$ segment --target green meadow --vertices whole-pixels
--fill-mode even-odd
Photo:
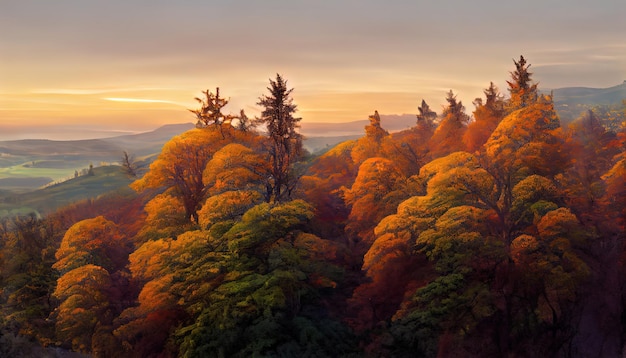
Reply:
[[[93,176],[85,175],[32,191],[22,192],[4,189],[0,193],[0,217],[12,216],[33,213],[37,215],[44,214],[78,201],[95,198],[103,194],[120,190],[124,191],[131,190],[128,186],[133,180],[123,173],[120,166],[112,165],[111,166],[95,167],[93,171]],[[50,173],[54,173],[55,169],[47,168]],[[44,168],[41,173],[45,173]]]

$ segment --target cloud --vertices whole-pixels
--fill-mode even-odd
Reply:
[[[176,88],[168,87],[125,87],[123,88],[42,88],[31,90],[30,93],[37,94],[52,94],[75,95],[89,95],[109,93],[131,92],[142,91],[164,91],[177,90]]]
[[[108,97],[106,98],[101,98],[104,100],[118,102],[144,103],[159,103],[174,104],[184,106],[183,104],[179,104],[179,103],[167,100],[153,99],[148,99],[130,98]]]

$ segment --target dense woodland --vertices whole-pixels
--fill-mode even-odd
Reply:
[[[112,194],[66,207],[43,218],[21,217],[0,223],[0,356],[30,355],[42,346],[59,347],[99,357],[553,357],[620,356],[626,337],[625,213],[626,207],[626,125],[608,127],[602,113],[587,111],[568,127],[562,127],[550,96],[540,94],[523,56],[511,72],[506,97],[491,83],[470,114],[450,90],[440,114],[422,100],[413,128],[389,134],[375,111],[361,139],[345,142],[317,156],[303,151],[296,106],[286,80],[278,74],[257,102],[263,113],[257,118],[222,113],[228,101],[207,89],[194,111],[199,127],[172,138],[146,172],[133,183],[134,195]]]

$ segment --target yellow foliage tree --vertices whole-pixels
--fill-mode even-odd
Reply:
[[[60,301],[60,305],[51,315],[55,322],[57,335],[62,341],[71,345],[74,350],[87,353],[99,350],[98,344],[99,340],[95,338],[96,333],[102,334],[101,330],[106,329],[110,322],[112,307],[107,292],[112,283],[109,273],[103,267],[90,264],[71,269],[58,279],[57,286],[53,294]]]

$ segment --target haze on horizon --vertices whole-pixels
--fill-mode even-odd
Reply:
[[[473,101],[492,80],[504,95],[509,72],[513,67],[513,60],[523,54],[532,65],[533,78],[542,89],[573,86],[602,87],[616,86],[626,79],[626,24],[623,20],[626,4],[623,0],[606,0],[601,3],[580,0],[528,1],[524,2],[458,1],[349,1],[335,2],[237,1],[124,1],[88,2],[77,0],[1,2],[0,7],[0,133],[0,140],[28,138],[64,139],[151,130],[165,124],[194,122],[193,115],[185,109],[198,107],[193,98],[217,87],[231,101],[225,109],[235,113],[244,108],[249,115],[257,115],[256,99],[267,90],[268,80],[280,72],[294,89],[293,96],[304,122],[342,122],[364,119],[376,109],[383,114],[416,113],[422,98],[439,112],[447,91],[452,89],[471,114]]]

